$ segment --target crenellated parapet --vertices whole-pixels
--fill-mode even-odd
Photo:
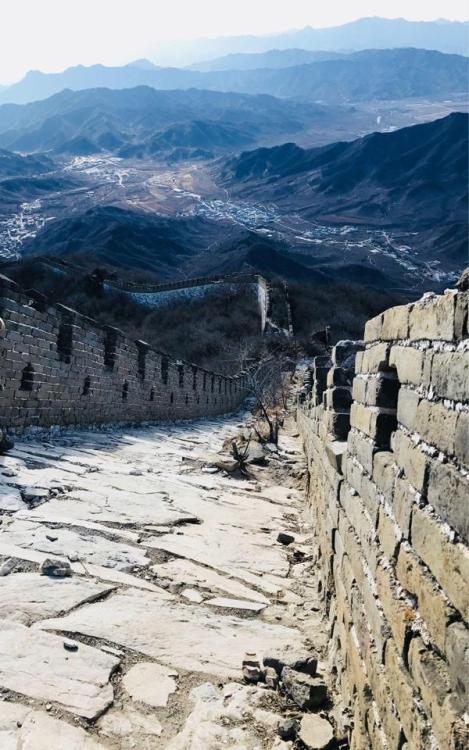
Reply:
[[[147,421],[176,420],[226,413],[236,408],[242,401],[246,393],[243,376],[229,377],[210,371],[188,362],[176,361],[163,352],[153,350],[146,342],[129,340],[119,329],[99,325],[96,321],[62,305],[53,305],[42,295],[32,291],[25,292],[14,282],[2,275],[0,279],[0,318],[4,322],[0,334],[0,428],[20,430],[30,426],[48,427],[55,425],[88,425],[123,422],[139,423]]]
[[[330,669],[344,702],[337,717],[353,748],[433,748],[461,750],[469,745],[467,719],[469,692],[469,376],[468,292],[451,290],[442,295],[427,295],[416,303],[389,309],[366,324],[363,342],[339,344],[333,349],[331,366],[324,375],[325,359],[317,357],[310,375],[310,392],[298,407],[298,421],[307,454],[321,596],[330,627],[331,653]],[[349,347],[350,355],[345,368],[342,353]]]

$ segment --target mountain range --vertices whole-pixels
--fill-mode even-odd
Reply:
[[[76,217],[69,217],[52,222],[24,247],[25,254],[53,255],[61,257],[91,255],[101,262],[116,267],[155,272],[161,279],[176,278],[180,267],[204,250],[205,246],[216,239],[217,227],[201,218],[193,217],[172,219],[128,209],[111,206],[97,206]]]
[[[327,107],[311,103],[291,102],[264,95],[257,96],[196,90],[180,91],[156,91],[148,86],[123,90],[95,89],[76,92],[66,90],[46,100],[23,105],[0,105],[0,147],[23,152],[52,151],[56,153],[84,155],[105,150],[124,156],[155,156],[177,148],[202,149],[238,149],[249,144],[253,145],[261,139],[298,132],[307,127],[329,128],[333,122],[347,117],[353,123],[354,112],[334,107]]]
[[[468,189],[467,176],[469,115],[463,113],[454,113],[442,119],[388,133],[375,133],[351,142],[341,142],[320,148],[305,150],[292,143],[246,152],[224,163],[221,182],[233,194],[247,198],[273,202],[285,211],[295,211],[308,218],[343,223],[365,223],[387,227],[397,226],[425,230],[433,228],[447,235],[446,258],[462,265],[466,261],[468,232]]]
[[[126,207],[100,206],[50,222],[23,246],[26,255],[91,256],[112,266],[153,272],[163,279],[252,269],[302,281],[328,283],[339,278],[375,287],[407,289],[437,284],[439,270],[443,284],[466,264],[468,235],[467,193],[468,115],[456,113],[440,120],[384,134],[376,133],[351,142],[340,142],[321,148],[305,150],[292,143],[245,152],[238,157],[218,161],[211,166],[231,204],[275,208],[270,224],[251,231],[226,217],[216,220],[198,214],[167,218]],[[314,244],[297,236],[313,229]]]
[[[291,49],[271,49],[266,52],[252,53],[235,53],[211,60],[195,63],[189,66],[188,69],[204,72],[220,71],[253,70],[263,68],[271,68],[276,69],[336,59],[340,59],[344,54],[339,52],[317,51],[295,48]],[[150,66],[154,64],[147,61]]]
[[[24,156],[0,149],[0,214],[11,207],[26,199],[33,199],[39,195],[71,188],[75,185],[74,181],[61,175],[52,174],[55,168],[54,162],[45,155],[32,155]]]
[[[45,99],[66,89],[79,90],[97,88],[122,89],[145,85],[160,90],[188,89],[195,88],[206,90],[252,94],[268,94],[273,96],[334,103],[367,101],[375,99],[399,99],[410,97],[446,98],[467,91],[467,60],[464,56],[411,48],[381,50],[373,49],[342,55],[331,55],[332,59],[316,59],[312,62],[303,60],[300,64],[262,67],[264,57],[260,56],[258,68],[245,68],[238,62],[236,70],[220,69],[204,71],[175,68],[161,68],[140,62],[120,67],[106,67],[102,65],[72,67],[60,73],[47,74],[32,70],[19,82],[0,92],[0,102],[21,104]],[[285,56],[284,60],[300,59],[298,53],[290,51],[290,57]]]
[[[389,19],[377,17],[369,17],[359,19],[339,26],[323,28],[306,27],[281,33],[261,36],[228,36],[210,39],[206,38],[187,41],[175,41],[165,44],[160,42],[150,56],[160,64],[183,65],[216,58],[233,53],[250,53],[265,52],[272,49],[284,49],[299,48],[309,50],[346,51],[376,48],[411,47],[431,49],[449,53],[468,54],[468,22],[452,22],[442,19],[424,22],[409,21],[403,18]]]

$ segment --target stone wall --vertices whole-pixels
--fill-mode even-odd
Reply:
[[[308,460],[311,507],[317,544],[317,561],[321,574],[320,593],[330,626],[330,672],[342,698],[338,722],[350,738],[351,748],[463,750],[469,746],[467,727],[469,676],[469,476],[469,374],[468,293],[449,291],[442,296],[428,295],[415,304],[393,308],[366,323],[364,342],[336,345],[331,359],[317,357],[298,407],[298,421]]]
[[[13,281],[0,276],[0,317],[4,324],[0,333],[0,428],[20,430],[29,426],[86,425],[116,422],[137,422],[157,420],[175,420],[226,413],[235,409],[245,397],[245,384],[242,377],[226,377],[186,362],[175,361],[163,353],[154,351],[143,341],[131,341],[118,329],[99,326],[95,321],[61,305],[51,306],[43,296],[33,292],[23,292]]]

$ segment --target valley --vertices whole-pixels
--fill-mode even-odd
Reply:
[[[217,272],[212,250],[220,243],[220,224],[227,239],[248,232],[276,246],[281,246],[298,267],[292,274],[301,276],[302,270],[313,277],[325,267],[339,273],[344,268],[354,282],[358,267],[365,266],[370,280],[380,286],[391,279],[390,288],[400,289],[411,288],[416,284],[428,286],[451,283],[458,272],[444,266],[438,258],[427,258],[421,251],[422,239],[419,232],[390,227],[382,228],[366,222],[327,222],[307,217],[301,212],[286,208],[273,200],[260,201],[256,198],[244,198],[228,187],[220,185],[217,179],[218,162],[212,160],[188,162],[170,165],[162,161],[120,158],[109,154],[72,157],[58,165],[57,175],[72,179],[72,189],[52,193],[9,207],[4,206],[0,218],[0,257],[6,261],[30,252],[54,253],[54,242],[49,247],[47,229],[53,231],[56,219],[72,220],[99,206],[114,206],[124,211],[171,219],[199,219],[203,221],[201,244],[206,247],[196,259],[191,252],[187,263],[174,270],[175,275],[196,275],[205,268],[208,259],[211,273]],[[38,234],[44,238],[39,244],[34,240]]]

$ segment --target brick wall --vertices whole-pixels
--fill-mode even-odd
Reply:
[[[28,426],[72,425],[183,419],[225,413],[237,408],[245,395],[245,384],[242,377],[226,377],[203,369],[187,362],[176,362],[163,353],[152,350],[145,342],[130,341],[119,329],[99,326],[96,322],[60,305],[53,307],[41,295],[23,292],[15,283],[4,277],[0,277],[0,317],[5,325],[0,334],[0,427],[20,430]]]
[[[316,537],[321,596],[330,626],[330,673],[342,697],[337,721],[350,737],[352,748],[463,750],[469,746],[467,723],[469,679],[469,374],[468,293],[450,291],[441,296],[427,295],[415,304],[393,308],[367,323],[363,342],[344,342],[333,349],[332,359],[317,357],[298,407],[298,420],[308,460],[311,505]]]

